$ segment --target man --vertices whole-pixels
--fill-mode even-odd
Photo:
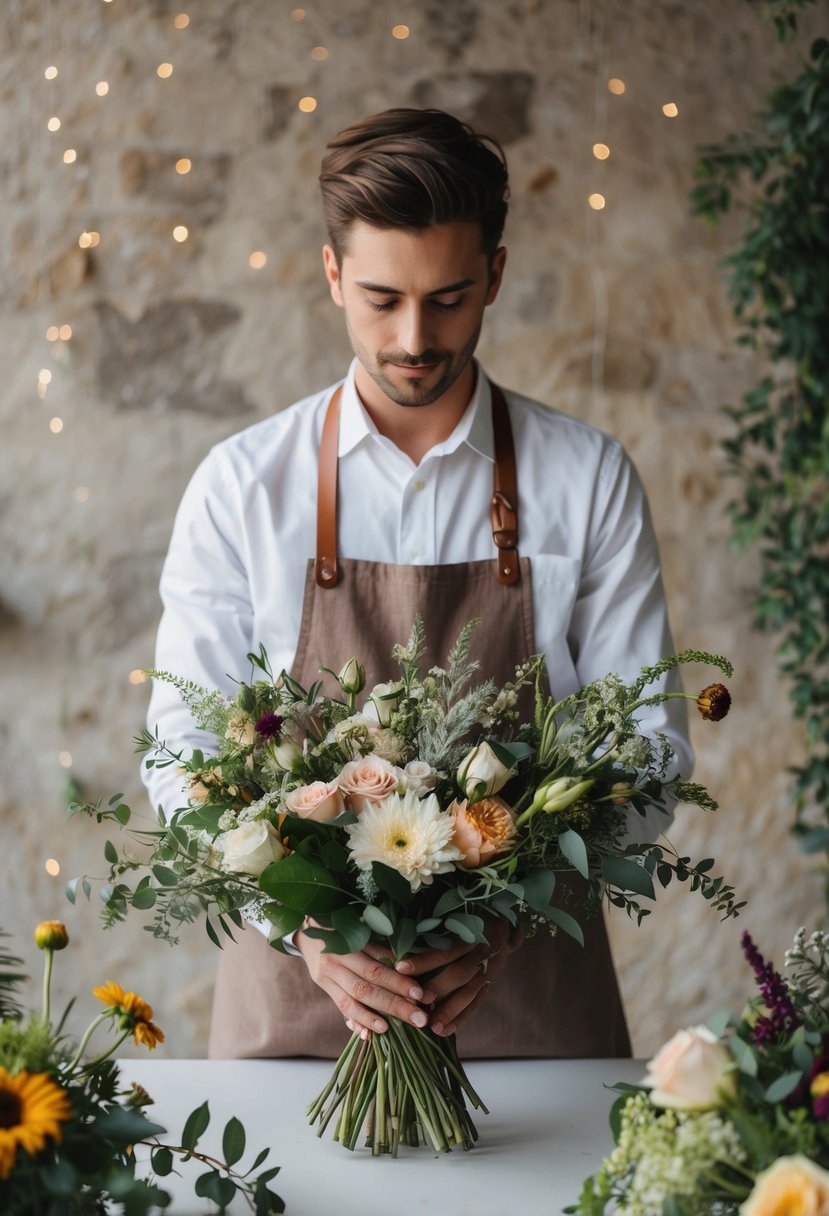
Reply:
[[[229,676],[243,676],[246,654],[263,642],[275,671],[285,667],[304,685],[356,654],[369,667],[369,683],[389,678],[391,644],[406,638],[416,611],[425,617],[429,662],[442,661],[467,619],[481,617],[475,640],[485,673],[503,683],[529,653],[544,652],[552,690],[561,697],[611,670],[629,676],[672,650],[655,545],[643,491],[620,445],[592,428],[492,385],[473,358],[485,311],[497,298],[507,257],[500,239],[507,209],[507,173],[501,149],[442,112],[397,109],[356,122],[331,141],[320,178],[329,237],[322,259],[333,302],[343,310],[355,358],[343,384],[314,395],[216,446],[197,471],[182,501],[160,587],[164,604],[155,665],[209,686],[233,691]],[[222,951],[210,1043],[212,1055],[339,1054],[344,1023],[362,1033],[383,1033],[392,1014],[445,1035],[460,1029],[461,1052],[471,1055],[617,1055],[630,1050],[602,918],[588,924],[586,947],[541,933],[525,942],[497,922],[487,945],[428,952],[389,969],[378,946],[347,956],[321,954],[321,944],[299,932],[292,947],[302,958],[280,955],[252,928]],[[170,685],[155,685],[148,719],[168,743],[203,745]],[[687,772],[689,758],[681,701],[654,710],[648,727],[666,732]],[[177,795],[156,768],[145,775],[155,804]]]

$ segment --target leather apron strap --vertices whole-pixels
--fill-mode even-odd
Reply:
[[[491,382],[493,432],[495,453],[491,507],[491,522],[493,541],[496,548],[495,576],[498,582],[507,585],[515,584],[520,578],[518,551],[518,500],[516,462],[512,431],[506,399],[500,387]],[[323,425],[320,448],[318,474],[316,563],[315,570],[317,584],[324,589],[335,587],[339,577],[337,538],[337,494],[339,427],[339,415],[342,386],[338,386],[330,399]]]

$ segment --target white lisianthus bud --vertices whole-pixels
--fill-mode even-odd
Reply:
[[[514,774],[514,768],[505,765],[497,757],[491,746],[485,742],[481,742],[469,753],[458,769],[457,777],[458,783],[466,798],[472,802],[491,796],[499,791]]]
[[[337,677],[338,682],[345,693],[353,695],[359,693],[365,687],[365,668],[353,656],[342,668]]]
[[[376,710],[380,726],[388,726],[394,713],[399,705],[403,690],[402,685],[398,683],[383,683],[375,685],[368,698],[373,704]]]

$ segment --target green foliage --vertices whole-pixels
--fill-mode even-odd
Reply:
[[[26,980],[27,976],[18,969],[23,965],[21,959],[7,950],[2,941],[10,935],[0,930],[0,1019],[19,1019],[23,1014],[17,998],[18,990],[21,984]]]
[[[761,575],[754,599],[757,626],[780,635],[780,665],[790,682],[790,697],[795,715],[806,722],[807,762],[792,770],[797,833],[809,850],[829,850],[829,833],[823,822],[829,813],[829,377],[829,40],[820,37],[812,44],[792,81],[773,90],[753,132],[729,137],[723,143],[703,149],[691,198],[693,210],[712,223],[734,208],[747,219],[741,244],[724,262],[734,314],[744,327],[739,342],[764,356],[770,369],[736,406],[728,408],[735,432],[724,444],[729,467],[740,488],[730,508],[734,539],[740,546],[755,545],[761,550]],[[766,0],[765,8],[783,42],[797,31],[797,14],[810,0]],[[818,810],[822,822],[816,823],[812,807]]]

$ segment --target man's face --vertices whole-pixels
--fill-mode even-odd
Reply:
[[[358,373],[358,387],[367,405],[384,405],[377,392],[401,407],[430,406],[452,390],[472,395],[472,369],[470,362],[478,340],[484,308],[496,298],[506,253],[500,248],[490,262],[481,248],[480,228],[474,221],[440,225],[421,230],[380,229],[356,220],[350,229],[340,266],[330,245],[324,248],[324,262],[333,300],[344,309],[350,342],[365,374]]]

